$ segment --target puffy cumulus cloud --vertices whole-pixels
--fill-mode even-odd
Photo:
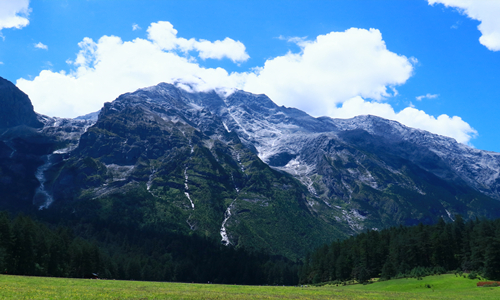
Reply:
[[[313,41],[306,41],[302,38],[288,41],[295,41],[302,51],[298,53],[290,53],[266,61],[264,66],[260,68],[254,73],[248,74],[244,89],[256,93],[264,93],[278,103],[299,108],[315,115],[331,114],[338,104],[356,96],[380,100],[391,95],[388,89],[394,91],[395,86],[405,83],[412,73],[413,69],[412,63],[407,57],[388,51],[379,30],[373,29],[368,30],[352,28],[342,32],[332,32],[328,34],[319,36]]]
[[[153,41],[164,50],[179,50],[185,52],[194,50],[199,52],[199,57],[203,59],[218,59],[227,58],[235,62],[243,62],[248,60],[249,56],[246,52],[246,48],[243,43],[226,37],[225,40],[212,42],[205,40],[200,40],[180,38],[177,37],[177,31],[170,22],[162,21],[156,23],[152,23],[148,30],[148,38]]]
[[[205,59],[209,58],[216,59],[221,59],[225,57],[229,58],[234,62],[243,62],[248,60],[249,56],[246,52],[244,44],[226,37],[225,39],[221,41],[219,40],[212,42],[205,40],[201,40],[195,43],[194,47],[199,53],[200,58]]]
[[[29,23],[28,16],[30,11],[29,6],[29,0],[2,0],[0,3],[0,31],[4,28],[21,28],[27,26]]]
[[[473,19],[477,20],[481,22],[478,28],[482,35],[479,40],[481,44],[485,46],[492,51],[500,51],[500,1],[494,0],[428,0],[428,4],[432,5],[439,3],[449,7],[453,7],[458,9],[462,13]]]
[[[374,28],[369,30],[352,28],[343,32],[335,32],[319,36],[313,41],[308,41],[304,38],[281,38],[296,43],[301,49],[301,53],[291,53],[268,60],[264,66],[249,74],[245,81],[244,89],[256,93],[265,93],[277,103],[298,108],[316,116],[325,115],[336,118],[349,118],[359,115],[370,114],[397,121],[408,126],[455,138],[459,142],[467,143],[478,133],[459,117],[442,115],[437,118],[411,106],[397,113],[390,104],[378,102],[389,96],[397,94],[395,87],[405,83],[413,73],[413,64],[417,63],[417,59],[399,55],[388,50],[380,32]],[[416,99],[434,98],[439,95],[427,94]],[[369,98],[375,101],[367,101],[362,98]]]
[[[367,101],[358,96],[350,99],[346,101],[332,112],[331,116],[338,118],[351,118],[358,115],[376,115],[388,119],[397,121],[407,126],[422,129],[434,133],[454,138],[461,143],[469,143],[471,139],[477,136],[477,131],[459,117],[455,116],[451,117],[445,114],[435,117],[427,114],[423,111],[410,106],[398,112],[395,111],[392,106],[386,103]]]
[[[239,74],[231,75],[222,68],[202,68],[195,62],[171,52],[162,51],[155,43],[140,38],[129,42],[123,42],[119,37],[111,36],[103,36],[97,43],[88,37],[79,43],[80,50],[75,60],[67,62],[73,65],[73,69],[70,73],[44,70],[32,80],[20,79],[16,82],[18,87],[30,96],[36,111],[50,116],[73,117],[95,111],[101,108],[104,102],[113,100],[120,94],[164,82],[173,82],[178,78],[182,78],[187,82],[195,83],[200,90],[216,87],[235,86]]]
[[[40,49],[48,50],[48,46],[40,42],[36,44],[34,44],[34,47]]]
[[[238,83],[242,80],[242,74],[230,74],[222,68],[204,68],[199,66],[194,57],[178,55],[175,51],[165,51],[176,48],[168,46],[168,32],[155,31],[156,22],[147,30],[154,33],[150,40],[140,39],[125,42],[115,36],[103,36],[96,42],[89,38],[84,38],[79,44],[80,50],[74,61],[67,61],[72,67],[71,72],[44,70],[32,80],[18,79],[16,83],[19,88],[29,95],[37,112],[51,116],[66,117],[74,117],[100,109],[105,101],[111,101],[123,93],[164,82],[174,82],[181,77],[183,81],[195,84],[198,90],[205,90],[218,87],[231,87],[242,86]],[[222,47],[216,43],[216,47]]]

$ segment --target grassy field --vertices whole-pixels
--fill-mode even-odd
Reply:
[[[331,286],[315,287],[246,286],[202,284],[147,282],[51,278],[15,276],[0,275],[0,299],[500,299],[500,287],[494,288],[480,288],[476,287],[477,280],[458,278],[453,275],[443,275],[426,277],[422,280],[410,279],[403,279],[380,282],[368,285],[354,285],[342,287]],[[425,287],[430,284],[431,288]]]

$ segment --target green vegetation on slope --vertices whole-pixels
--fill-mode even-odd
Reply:
[[[99,227],[99,223],[94,223],[97,229],[90,226],[74,227],[82,236],[85,230],[93,242],[74,236],[69,229],[62,227],[51,229],[45,225],[26,216],[19,216],[12,220],[4,213],[0,213],[0,273],[9,274],[67,277],[92,277],[95,272],[102,278],[115,279],[128,279],[158,281],[204,282],[250,284],[281,284],[292,285],[298,282],[298,266],[286,259],[248,252],[243,249],[237,249],[223,246],[205,238],[168,233],[160,234],[156,231],[138,230],[130,230],[126,227],[121,230],[110,227]]]
[[[321,202],[315,205],[319,215],[330,220],[341,219],[348,220],[342,213],[350,213],[351,233],[359,233],[364,229],[382,229],[400,225],[411,226],[420,224],[435,224],[441,216],[448,222],[456,214],[460,214],[466,220],[484,217],[491,219],[500,218],[500,202],[478,191],[457,178],[446,162],[424,146],[406,142],[396,143],[389,137],[377,136],[360,129],[339,132],[340,140],[330,140],[326,145],[319,143],[314,145],[325,153],[318,157],[315,176],[311,178],[315,190],[320,198],[333,207],[321,206]]]
[[[420,225],[412,227],[395,227],[380,231],[368,231],[343,241],[337,241],[319,248],[308,257],[301,271],[300,278],[300,283],[316,283],[330,281],[345,281],[355,279],[360,282],[364,282],[373,277],[391,278],[412,277],[420,277],[430,274],[442,273],[455,270],[469,272],[474,271],[491,280],[500,280],[500,219],[492,221],[488,220],[480,220],[464,222],[460,216],[456,216],[455,222],[446,224],[442,219],[435,225]]]
[[[185,113],[173,110],[166,115],[159,112],[138,107],[127,107],[120,110],[104,110],[96,124],[83,134],[78,148],[47,171],[47,189],[51,191],[55,199],[49,210],[56,222],[69,222],[68,227],[93,227],[99,241],[107,242],[98,231],[114,227],[112,235],[143,231],[144,235],[177,234],[207,238],[220,245],[221,239],[221,229],[223,221],[231,247],[285,257],[295,261],[302,260],[309,250],[338,238],[347,237],[345,232],[311,213],[307,206],[308,190],[289,174],[274,170],[260,160],[258,156],[242,144],[237,135],[226,131],[220,119],[208,114],[203,116],[201,126],[177,120]],[[89,239],[95,238],[86,230],[77,230],[77,234],[83,233]]]

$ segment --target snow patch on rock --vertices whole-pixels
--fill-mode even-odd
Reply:
[[[124,181],[128,179],[132,173],[134,171],[135,167],[134,165],[127,165],[123,166],[115,164],[111,164],[109,165],[105,165],[108,171],[108,172],[112,177],[111,181],[113,182],[120,181]]]

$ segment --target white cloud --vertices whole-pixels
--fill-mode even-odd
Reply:
[[[201,53],[199,53],[200,58],[205,59],[209,58],[216,59],[221,59],[226,57],[235,62],[243,62],[248,60],[249,56],[246,52],[244,44],[226,37],[225,39],[221,41],[219,40],[212,42],[205,40],[201,40],[195,43],[194,48]]]
[[[435,117],[427,114],[423,111],[410,106],[398,112],[394,111],[393,107],[386,103],[372,102],[367,101],[359,97],[354,97],[343,103],[341,107],[334,110],[331,117],[344,118],[351,118],[358,115],[376,115],[388,119],[397,121],[407,126],[426,130],[438,134],[454,138],[459,142],[464,143],[468,143],[470,139],[477,136],[477,131],[473,129],[470,125],[457,116],[450,117],[445,114]]]
[[[413,66],[419,62],[416,58],[399,55],[388,50],[380,32],[374,28],[369,30],[352,28],[343,32],[335,32],[319,36],[313,41],[308,41],[303,38],[287,38],[288,41],[295,42],[302,49],[300,53],[290,53],[269,60],[254,73],[249,73],[245,81],[244,90],[256,93],[264,93],[279,104],[296,107],[316,116],[327,115],[336,118],[349,118],[359,115],[370,114],[397,121],[408,126],[455,138],[459,142],[468,143],[477,133],[470,125],[457,116],[442,115],[437,118],[417,109],[411,105],[397,113],[390,104],[378,102],[397,93],[396,86],[404,84],[413,73]],[[423,97],[434,98],[439,95],[428,94]],[[367,101],[362,98],[369,98],[374,101]]]
[[[177,78],[196,83],[199,89],[207,89],[212,87],[237,86],[238,74],[231,75],[222,68],[203,68],[190,58],[181,57],[175,53],[161,50],[159,45],[150,40],[138,39],[126,42],[115,36],[102,36],[97,43],[89,38],[85,38],[79,44],[80,50],[74,61],[67,61],[74,66],[71,72],[54,72],[50,70],[44,70],[32,80],[18,79],[16,83],[19,88],[29,95],[37,112],[51,116],[68,117],[73,117],[101,109],[104,102],[111,101],[121,94],[127,92],[131,92],[139,88],[153,85],[163,82],[174,82]]]
[[[132,23],[132,30],[134,31],[142,29],[138,24],[134,23],[133,25]]]
[[[428,93],[425,95],[421,95],[416,97],[416,100],[419,101],[423,100],[424,99],[434,99],[438,97],[440,95],[436,94],[432,94]]]
[[[198,41],[193,38],[188,40],[184,38],[177,38],[177,31],[170,22],[161,21],[153,24],[147,29],[148,34],[148,38],[154,42],[162,48],[162,50],[179,50],[185,52],[194,50],[199,52],[199,57],[203,59],[211,58],[212,59],[217,59],[228,58],[234,62],[243,62],[248,60],[249,56],[246,52],[245,44],[226,37],[223,41],[218,40],[214,42],[203,40]]]
[[[344,118],[362,114],[371,114],[399,121],[410,126],[453,137],[462,142],[468,142],[476,133],[470,126],[458,117],[440,116],[436,118],[412,107],[396,113],[389,104],[377,102],[396,93],[395,87],[405,83],[412,73],[416,60],[388,51],[379,31],[374,29],[368,30],[352,28],[344,32],[335,32],[318,36],[315,40],[295,39],[301,49],[300,53],[291,53],[270,59],[263,66],[244,73],[229,73],[223,68],[202,68],[191,54],[195,52],[202,58],[217,58],[228,57],[234,61],[240,61],[247,56],[244,45],[228,38],[215,42],[177,37],[177,32],[169,22],[157,22],[148,27],[148,39],[137,39],[126,42],[115,36],[103,36],[96,42],[86,37],[79,44],[80,50],[74,61],[69,61],[73,68],[69,73],[45,70],[32,80],[18,79],[17,86],[30,96],[37,112],[53,116],[73,117],[101,109],[104,102],[111,101],[123,93],[164,82],[174,83],[180,79],[184,82],[193,83],[196,90],[207,90],[217,88],[238,88],[257,93],[265,93],[274,101],[281,105],[296,107],[316,116],[325,115]],[[360,97],[372,99],[372,102],[364,100]]]
[[[492,51],[500,51],[500,1],[496,0],[427,0],[430,5],[438,3],[445,5],[447,7],[453,7],[458,9],[462,13],[468,16],[469,18],[477,20],[481,22],[478,28],[482,35],[479,40],[481,44],[485,46]]]
[[[307,36],[301,37],[286,37],[281,35],[277,38],[281,40],[285,40],[288,42],[296,44],[300,47],[302,47],[306,45],[307,43]]]
[[[7,28],[16,28],[18,29],[27,26],[29,23],[28,16],[30,11],[29,6],[29,0],[2,0],[0,3],[0,30]]]
[[[35,49],[36,48],[41,49],[48,50],[48,46],[43,44],[44,43],[38,42],[40,43],[34,44]]]
[[[317,116],[331,113],[338,104],[356,96],[380,100],[391,95],[387,89],[393,90],[395,86],[405,83],[413,71],[412,62],[406,57],[388,51],[379,30],[373,29],[368,30],[352,28],[343,32],[333,32],[326,35],[320,35],[313,41],[306,41],[301,38],[296,40],[301,48],[301,53],[290,53],[266,61],[264,66],[255,73],[249,74],[244,89],[256,93],[265,93],[277,103],[299,108]]]

